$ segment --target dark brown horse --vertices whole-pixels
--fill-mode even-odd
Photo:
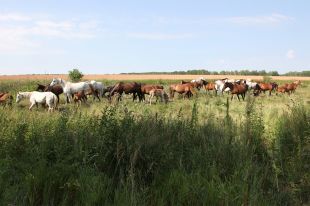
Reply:
[[[234,95],[236,94],[238,98],[239,102],[240,100],[239,96],[240,94],[243,100],[245,99],[245,95],[248,89],[248,86],[246,84],[242,84],[241,82],[241,84],[226,82],[222,90],[223,92],[227,87],[230,88],[231,93],[232,97],[231,95],[231,100],[232,100]]]
[[[10,94],[8,93],[1,93],[0,98],[0,105],[3,105],[3,107],[7,106],[5,105],[12,106],[13,98],[14,97]]]
[[[155,85],[145,84],[141,84],[141,87],[142,99],[145,100],[145,94],[148,94],[149,95],[151,90],[156,89],[163,89],[165,88],[161,85]]]
[[[63,93],[63,89],[60,85],[56,85],[52,86],[48,85],[44,86],[46,85],[36,84],[38,85],[37,90],[38,91],[46,92],[49,91],[53,93],[57,96],[58,100],[58,104],[59,102],[59,95]],[[68,102],[68,99],[67,100]]]
[[[176,92],[183,95],[183,99],[185,99],[185,96],[190,97],[194,94],[196,94],[196,92],[193,85],[190,83],[187,83],[183,84],[174,84],[170,85],[169,90],[170,94],[170,98],[173,98],[174,97],[174,93]]]
[[[114,86],[109,95],[109,99],[111,100],[111,97],[116,93],[120,94],[120,97],[118,98],[119,102],[123,93],[128,94],[133,94],[133,102],[136,98],[137,95],[139,99],[139,101],[142,101],[142,98],[141,85],[140,83],[134,82],[129,83],[119,82]]]
[[[265,94],[266,91],[269,91],[269,97],[271,94],[271,92],[276,90],[278,86],[275,82],[271,83],[259,83],[260,91],[261,92],[262,90]]]

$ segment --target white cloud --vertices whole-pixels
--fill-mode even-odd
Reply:
[[[246,16],[230,17],[225,20],[227,21],[236,24],[248,25],[255,24],[276,24],[293,20],[295,18],[281,14],[275,13],[267,16]]]
[[[194,36],[191,34],[183,33],[179,34],[175,34],[157,33],[129,33],[129,36],[135,38],[139,39],[152,40],[176,40],[190,38]]]
[[[292,50],[287,51],[286,56],[288,59],[295,59],[296,57],[296,52],[295,51],[291,49]]]
[[[6,14],[0,13],[0,22],[3,21],[30,21],[31,19],[31,17],[16,13],[4,13]]]
[[[57,21],[49,19],[42,19],[24,15],[11,14],[7,14],[3,15],[0,14],[0,52],[3,53],[9,52],[14,53],[26,53],[28,50],[30,54],[34,49],[36,49],[41,46],[41,42],[38,41],[36,37],[41,37],[59,39],[90,39],[95,37],[97,32],[98,27],[97,22],[93,21],[86,22],[75,20],[63,20]]]

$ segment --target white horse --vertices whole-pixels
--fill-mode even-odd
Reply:
[[[47,104],[49,108],[48,109],[49,112],[54,110],[57,106],[58,100],[57,96],[54,93],[50,92],[40,92],[35,91],[31,92],[18,92],[16,99],[16,101],[17,103],[21,101],[24,98],[29,98],[31,104],[29,108],[30,111],[34,105],[38,106],[38,102],[40,104]]]
[[[64,80],[60,78],[54,78],[51,83],[50,86],[53,86],[57,84],[60,84],[63,89],[63,91],[67,98],[67,101],[71,102],[72,95],[78,92],[83,91],[87,92],[86,91],[91,89],[89,85],[89,83],[85,82],[81,82],[77,83],[67,82]],[[95,94],[93,93],[94,98],[95,98]]]
[[[253,90],[257,89],[258,85],[258,83],[254,82],[252,82],[252,81],[248,79],[248,80],[245,81],[248,86],[248,89],[253,89]]]
[[[200,77],[198,78],[190,81],[193,83],[196,82],[201,82],[201,81],[206,79],[204,77]]]
[[[99,92],[100,97],[103,97],[104,93],[103,95],[104,87],[104,86],[102,82],[98,82],[94,80],[91,80],[90,83],[94,88],[95,90]]]
[[[227,82],[230,82],[227,78],[225,79],[215,81],[215,86],[216,94],[220,92],[220,93],[224,94],[223,93],[224,84]],[[226,92],[230,91],[230,88],[227,87],[224,91]]]

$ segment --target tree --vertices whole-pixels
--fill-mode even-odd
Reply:
[[[74,70],[70,70],[69,73],[69,77],[71,81],[76,82],[80,81],[84,75],[77,69],[72,69]]]

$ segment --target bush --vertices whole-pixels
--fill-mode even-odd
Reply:
[[[71,81],[76,82],[80,81],[83,77],[84,75],[77,69],[72,69],[74,70],[70,70],[69,73],[69,77]]]

